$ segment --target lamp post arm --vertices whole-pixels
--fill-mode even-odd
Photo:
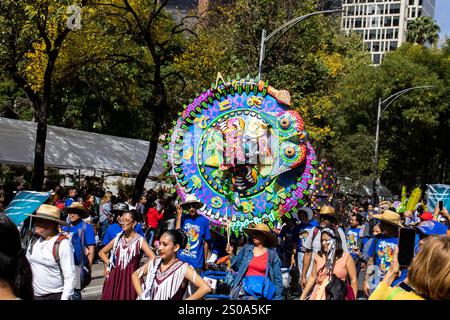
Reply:
[[[435,86],[418,86],[416,87],[408,88],[398,92],[385,99],[385,100],[381,102],[382,105],[387,102],[389,103],[383,108],[383,109],[380,114],[380,118],[382,115],[392,102],[393,102],[398,98],[403,95],[412,90],[419,89],[430,88]]]
[[[260,56],[259,60],[258,69],[258,79],[261,79],[262,73],[262,64],[265,59],[266,55],[265,45],[272,37],[282,30],[285,29],[282,33],[276,40],[275,42],[279,40],[288,30],[300,22],[312,16],[320,14],[326,14],[338,12],[342,12],[341,8],[334,10],[328,10],[315,12],[299,17],[295,18],[279,27],[267,36],[264,28],[263,30],[261,40]]]

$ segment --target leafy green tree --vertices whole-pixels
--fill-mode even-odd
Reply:
[[[37,131],[33,175],[31,189],[36,190],[42,190],[44,175],[44,165],[48,112],[52,102],[53,84],[53,78],[57,61],[63,44],[69,33],[73,30],[68,23],[70,16],[67,10],[67,1],[44,0],[22,1],[15,1],[5,0],[0,3],[0,29],[4,31],[0,44],[0,64],[3,73],[7,73],[12,80],[26,93],[34,109],[34,117],[37,123]],[[79,6],[83,6],[86,1],[78,1]],[[77,4],[76,0],[73,4]]]

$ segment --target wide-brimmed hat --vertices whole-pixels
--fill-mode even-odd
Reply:
[[[334,207],[326,205],[322,206],[319,213],[321,215],[326,215],[334,217],[336,217],[336,213]]]
[[[384,210],[381,214],[377,214],[373,215],[373,218],[378,220],[383,221],[390,224],[398,226],[401,226],[401,218],[399,214],[395,212],[388,210]]]
[[[184,210],[188,205],[197,203],[200,209],[202,207],[205,205],[200,201],[199,201],[195,195],[191,194],[187,196],[185,202],[180,205]]]
[[[308,221],[311,221],[313,217],[313,212],[311,208],[306,207],[302,207],[300,208],[299,208],[297,213],[295,212],[292,214],[293,218],[300,222],[300,220],[298,216],[300,213],[302,211],[306,213],[307,213]]]
[[[276,247],[278,244],[277,239],[270,229],[266,224],[262,223],[258,224],[257,224],[253,227],[248,228],[244,228],[244,230],[248,235],[253,237],[254,234],[259,234],[264,236],[265,237],[264,246],[269,247]]]
[[[25,214],[26,216],[30,216],[33,218],[38,219],[42,219],[54,221],[61,225],[66,226],[70,225],[64,221],[60,219],[61,213],[61,211],[55,206],[44,204],[43,204],[36,210],[36,214]]]
[[[90,216],[90,212],[88,209],[84,208],[83,204],[80,202],[73,202],[67,209],[67,213],[70,214],[77,214],[83,219],[84,219]]]

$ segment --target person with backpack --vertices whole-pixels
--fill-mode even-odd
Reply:
[[[303,268],[301,278],[302,287],[305,288],[307,281],[307,275],[312,261],[313,253],[317,254],[321,249],[321,230],[325,228],[330,228],[336,230],[339,234],[342,245],[342,248],[344,252],[348,251],[345,235],[343,231],[338,225],[338,218],[333,207],[326,205],[320,208],[319,216],[320,214],[320,222],[319,227],[315,227],[308,235],[304,243],[305,253],[303,259]]]
[[[92,225],[82,220],[89,216],[90,212],[84,208],[82,203],[77,202],[73,202],[67,209],[68,216],[70,221],[70,225],[66,227],[62,227],[62,230],[67,233],[74,249],[74,257],[76,273],[76,284],[72,300],[82,300],[81,291],[83,289],[90,283],[91,277],[91,269],[95,254],[95,247],[96,243],[94,230]]]
[[[71,300],[74,293],[76,279],[75,272],[75,267],[72,242],[66,236],[58,231],[58,225],[67,226],[68,224],[61,220],[61,212],[57,207],[45,204],[43,204],[37,210],[35,215],[27,215],[32,217],[34,221],[34,231],[36,236],[31,241],[28,247],[26,256],[30,264],[33,277],[34,300]]]

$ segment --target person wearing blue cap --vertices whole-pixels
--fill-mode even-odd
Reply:
[[[423,221],[415,228],[418,230],[419,234],[420,242],[419,240],[419,245],[422,246],[426,238],[433,235],[446,235],[448,230],[447,226],[439,222],[432,220],[428,220],[430,221]]]

